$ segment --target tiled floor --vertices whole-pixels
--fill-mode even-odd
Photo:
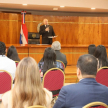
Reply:
[[[77,77],[77,71],[76,73],[77,69],[75,65],[71,66],[67,66],[65,70],[65,83],[74,83],[78,82]]]

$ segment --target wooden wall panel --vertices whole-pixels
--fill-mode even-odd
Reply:
[[[73,60],[72,55],[72,48],[66,48],[62,47],[61,50],[61,52],[65,54],[67,59],[68,65],[72,65],[72,58]]]
[[[32,57],[37,61],[37,64],[41,59],[43,56],[45,48],[50,47],[50,45],[30,45],[22,46],[19,44],[12,44],[15,46],[19,55],[20,59],[24,58],[25,57],[29,57],[27,56]],[[68,65],[76,65],[78,60],[78,59],[81,55],[88,54],[88,46],[86,45],[71,45],[65,46],[67,45],[62,45],[61,48],[61,52],[65,54],[67,59]],[[7,50],[9,47],[9,46],[13,45],[11,44],[6,44]],[[106,51],[108,52],[108,45],[104,46],[106,47]]]
[[[25,57],[33,57],[37,62],[38,64],[39,62],[43,56],[45,49],[45,48],[50,47],[52,46],[48,45],[29,45],[23,46],[22,44],[22,46],[19,44],[13,44],[15,46],[17,50],[18,54],[21,60],[22,59]],[[88,52],[88,46],[83,46],[73,45],[65,46],[67,45],[62,45],[61,48],[61,52],[65,54],[67,59],[68,65],[76,65],[77,61],[79,57],[80,56],[84,54],[87,54]],[[7,51],[8,49],[12,44],[7,44],[6,45]]]
[[[88,48],[86,47],[87,48],[83,47],[74,47],[76,48],[72,48],[72,52],[71,57],[72,55],[72,60],[71,63],[70,61],[71,65],[76,65],[78,60],[81,55],[88,54]]]
[[[44,53],[45,48],[46,48],[48,47],[43,48],[39,48],[31,47],[29,50],[29,56],[34,58],[38,64],[39,62],[42,58]]]
[[[104,24],[106,25],[102,24],[102,32],[101,43],[105,45],[108,45],[108,24]]]
[[[100,44],[107,45],[108,43],[107,37],[108,33],[108,17],[86,17],[80,16],[82,17],[74,16],[57,16],[39,15],[35,15],[27,14],[25,18],[26,24],[29,32],[37,32],[37,25],[41,22],[42,22],[44,18],[47,18],[49,20],[49,24],[53,26],[55,33],[55,34],[59,36],[55,39],[59,41],[60,41],[61,44],[65,44],[67,45],[69,44],[74,45],[74,44],[78,45],[82,45],[96,44],[96,45]],[[20,36],[21,22],[21,18],[22,20],[21,14],[9,13],[0,13],[0,41],[2,41],[6,43],[7,44],[18,44],[19,42]]]
[[[100,23],[99,25],[98,20],[99,22],[98,17],[80,17],[79,22],[79,39],[78,43],[80,44],[84,44],[82,43],[87,44],[89,45],[90,44],[97,44],[95,45],[101,44],[101,34]]]

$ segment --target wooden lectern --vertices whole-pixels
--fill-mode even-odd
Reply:
[[[49,36],[49,38],[52,38],[52,42],[56,41],[56,38],[57,36],[52,37],[54,36]],[[40,35],[40,44],[42,44],[42,35]]]
[[[28,32],[28,44],[40,44],[40,34],[35,32]]]

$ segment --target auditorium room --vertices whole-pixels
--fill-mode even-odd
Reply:
[[[108,108],[108,43],[108,0],[17,0],[2,0],[0,3],[0,108]]]

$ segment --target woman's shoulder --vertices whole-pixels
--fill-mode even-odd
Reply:
[[[46,94],[50,96],[48,97],[52,97],[52,92],[51,92],[45,88],[43,88]]]
[[[7,92],[2,95],[2,102],[5,108],[8,106],[11,106],[12,98],[12,94],[11,90]],[[12,108],[10,107],[9,107],[7,108]]]
[[[8,91],[2,95],[2,99],[4,99],[11,96],[11,91],[12,90]]]
[[[46,98],[47,104],[48,107],[51,103],[52,99],[53,95],[52,97],[52,92],[48,91],[45,87],[44,90],[46,94]]]

